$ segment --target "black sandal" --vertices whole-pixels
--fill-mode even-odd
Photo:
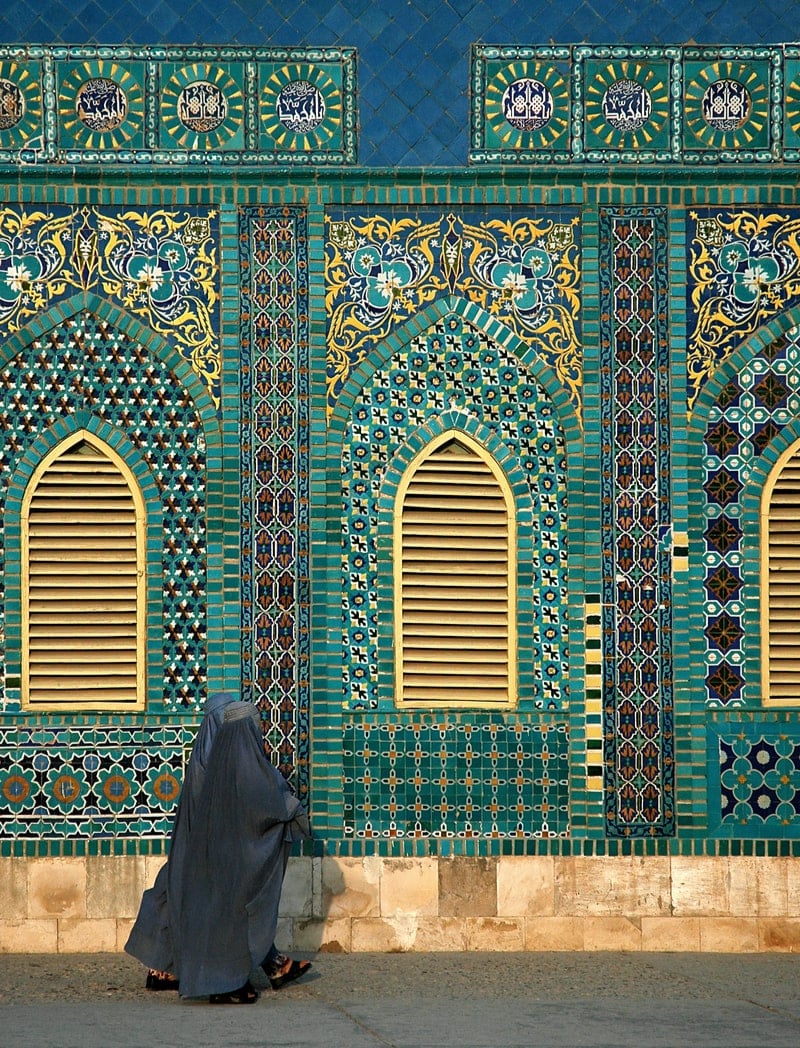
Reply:
[[[214,1004],[251,1004],[256,1002],[259,998],[259,994],[248,980],[243,986],[236,990],[227,993],[213,994],[209,996],[209,1003]]]
[[[152,991],[179,990],[179,982],[174,976],[167,972],[149,969],[146,978],[146,990]]]
[[[273,990],[278,990],[287,984],[299,978],[309,971],[312,966],[310,961],[304,960],[295,960],[286,958],[283,967],[276,969],[274,974],[269,975],[270,984]]]

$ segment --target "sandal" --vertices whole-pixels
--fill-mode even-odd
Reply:
[[[273,990],[278,990],[287,984],[298,979],[311,969],[312,966],[310,961],[304,960],[294,960],[287,957],[280,960],[278,965],[270,971],[275,974],[268,973],[270,983]]]
[[[256,1002],[259,998],[259,994],[248,980],[243,986],[236,990],[225,993],[215,994],[210,995],[209,999],[209,1003],[214,1004],[251,1004]]]
[[[173,975],[168,972],[149,969],[147,973],[145,990],[154,991],[173,990],[178,992],[179,986],[179,982]]]

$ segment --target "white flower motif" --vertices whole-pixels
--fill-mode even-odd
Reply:
[[[376,276],[376,285],[377,289],[387,300],[392,298],[394,291],[402,286],[401,282],[397,274],[394,270],[385,270]]]
[[[764,266],[757,263],[752,263],[742,275],[742,282],[750,291],[755,293],[763,289],[765,285],[771,282],[772,278]]]
[[[163,283],[163,273],[157,265],[153,264],[144,264],[138,275],[138,282],[139,286],[142,290],[153,291],[159,289]]]
[[[527,288],[527,279],[519,273],[510,272],[502,279],[502,287],[510,292],[511,296],[515,297],[524,293]]]
[[[724,265],[731,270],[735,269],[742,256],[741,253],[741,245],[737,242],[721,252],[722,260]]]
[[[9,266],[6,274],[8,283],[12,290],[16,292],[20,292],[24,290],[29,290],[32,279],[32,274],[28,268],[23,264]]]

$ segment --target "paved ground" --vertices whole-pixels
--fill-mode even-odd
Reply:
[[[267,988],[254,1006],[216,1008],[204,1002],[182,1002],[175,993],[146,993],[142,968],[126,955],[0,955],[0,1045],[9,1048],[82,1048],[278,1046],[282,1048],[522,1048],[800,1048],[800,956],[788,954],[728,955],[612,953],[438,954],[321,954],[314,958],[313,973],[276,994]]]

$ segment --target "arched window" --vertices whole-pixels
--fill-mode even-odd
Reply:
[[[796,441],[780,456],[768,477],[761,496],[761,612],[762,690],[764,702],[775,705],[800,705],[800,441]]]
[[[460,432],[448,431],[432,441],[409,463],[398,489],[394,519],[396,699],[399,705],[420,707],[509,705],[516,701],[516,529],[512,491],[500,467],[481,445]]]
[[[25,708],[67,711],[87,709],[144,709],[145,685],[145,506],[137,483],[121,457],[94,434],[82,430],[61,443],[43,459],[30,480],[22,504],[22,701]]]

